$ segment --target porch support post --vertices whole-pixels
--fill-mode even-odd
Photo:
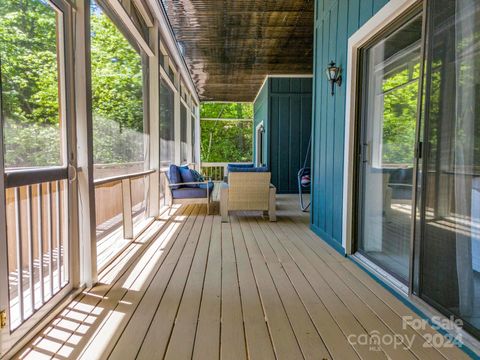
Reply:
[[[149,29],[150,33],[150,46],[156,56],[149,57],[149,130],[149,168],[158,170],[149,176],[148,190],[148,215],[156,218],[159,214],[160,185],[159,181],[160,177],[159,170],[160,165],[159,128],[159,64],[158,57],[159,51],[158,28],[156,21],[154,26]]]
[[[175,84],[176,88],[174,96],[174,129],[175,151],[175,164],[180,165],[181,161],[181,124],[180,119],[181,99],[180,88],[179,84],[178,73],[175,78]]]
[[[193,163],[194,157],[192,146],[193,141],[192,132],[192,123],[191,119],[192,117],[191,106],[192,104],[191,97],[189,97],[187,103],[187,109],[186,113],[187,117],[187,141],[188,147],[187,156],[188,162],[189,164]]]
[[[96,231],[93,162],[93,135],[91,109],[91,90],[90,57],[90,0],[77,0],[76,5],[75,54],[75,103],[77,139],[78,193],[79,243],[79,256],[73,256],[72,260],[79,259],[79,273],[76,278],[76,269],[73,265],[73,279],[77,278],[79,284],[85,284],[91,286],[96,283],[98,278],[97,267]]]
[[[123,219],[123,234],[125,239],[133,239],[133,219],[132,204],[131,185],[131,181],[128,177],[127,179],[122,180],[122,205],[123,209],[122,213]]]
[[[201,150],[200,143],[201,139],[200,114],[200,104],[198,103],[195,108],[195,134],[194,132],[195,140],[195,158],[197,162],[196,167],[199,172],[201,172],[201,153],[200,148]]]

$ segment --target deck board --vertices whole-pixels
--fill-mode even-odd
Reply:
[[[157,311],[164,299],[169,300],[166,296],[166,292],[178,264],[183,259],[181,266],[189,259],[185,259],[181,256],[187,245],[190,233],[198,216],[198,206],[189,217],[174,243],[171,255],[166,257],[166,260],[149,286],[136,309],[135,314],[125,328],[118,342],[110,355],[111,359],[128,359],[135,358],[141,349],[145,339],[148,334]]]
[[[202,208],[202,212],[199,213],[193,226],[191,231],[188,235],[187,243],[184,248],[173,274],[169,282],[166,290],[146,333],[137,356],[138,359],[158,359],[164,357],[178,312],[187,281],[189,277],[195,275],[190,272],[196,254],[196,250],[200,247],[199,240],[205,217],[206,208]]]
[[[214,216],[212,229],[210,246],[202,293],[202,297],[198,322],[196,326],[196,333],[193,354],[193,360],[218,360],[220,356],[220,334],[221,312],[221,220],[219,216]]]
[[[278,359],[296,359],[303,358],[300,348],[279,295],[272,279],[265,261],[257,244],[255,241],[253,232],[248,224],[242,221],[241,224],[242,230],[254,273],[269,327],[276,355]]]
[[[219,215],[207,215],[205,205],[184,206],[154,222],[138,239],[127,247],[99,276],[99,284],[80,295],[18,354],[16,358],[35,359],[136,359],[322,359],[467,359],[467,355],[456,348],[437,348],[423,346],[427,339],[436,332],[431,328],[419,330],[403,326],[402,316],[417,317],[413,312],[348,259],[343,257],[319,239],[308,229],[308,215],[297,210],[294,197],[278,196],[278,221],[274,224],[264,218],[250,214],[234,214],[228,223],[222,223]],[[391,344],[381,344],[377,347],[348,340],[361,336],[371,339],[377,333],[381,335],[402,335],[416,338],[409,349]]]
[[[324,342],[332,358],[347,359],[358,359],[354,348],[350,346],[346,338],[324,304],[319,295],[315,291],[314,286],[311,285],[299,268],[307,265],[302,257],[297,265],[294,258],[290,256],[284,244],[289,241],[285,234],[279,231],[278,227],[274,226],[270,227],[266,222],[260,222],[260,225],[265,235],[275,252],[292,284],[295,288],[300,298],[317,330]],[[369,358],[378,358],[373,354],[368,354]],[[312,282],[316,282],[316,278],[312,278]],[[378,355],[382,354],[378,351]],[[351,333],[351,330],[346,332]]]
[[[340,300],[345,304],[349,311],[360,323],[367,331],[368,334],[376,333],[388,335],[390,337],[395,335],[384,323],[382,319],[376,316],[375,312],[370,309],[341,279],[328,265],[335,262],[331,259],[332,255],[325,252],[316,253],[305,243],[311,239],[309,237],[303,238],[299,238],[284,224],[279,225],[291,238],[302,254],[306,257],[316,270],[316,278],[321,277],[335,293]],[[392,359],[415,359],[416,357],[409,351],[405,351],[402,347],[398,347],[390,343],[380,346],[383,351]],[[321,260],[326,258],[327,262]]]
[[[92,331],[94,330],[91,325],[98,326],[97,316],[100,308],[99,304],[112,288],[119,284],[123,276],[130,273],[130,267],[139,259],[147,244],[150,244],[150,240],[160,234],[168,218],[164,216],[158,221],[135,241],[122,255],[109,264],[99,276],[99,281],[97,286],[90,291],[86,291],[78,296],[67,308],[63,310],[59,316],[25,347],[26,353],[30,358],[36,358],[36,352],[40,349],[55,355],[56,358],[73,358],[78,357],[78,354],[84,350],[84,346],[92,339]],[[55,332],[64,330],[71,333],[64,341],[62,337],[55,338],[52,336]],[[72,347],[69,343],[76,344]]]
[[[196,326],[191,326],[197,322],[200,304],[210,243],[213,217],[208,216],[204,221],[197,248],[185,289],[183,294],[166,354],[165,359],[179,360],[186,359],[191,359],[196,330]]]
[[[248,357],[252,359],[275,359],[275,353],[268,329],[268,326],[262,306],[260,295],[256,284],[254,274],[239,223],[232,220],[231,225],[239,279],[240,293],[244,295],[241,297],[245,330],[245,335],[247,347]]]
[[[165,259],[162,255],[169,252],[172,248],[174,243],[167,240],[171,238],[175,239],[179,232],[175,233],[175,224],[171,223],[165,226],[164,230],[152,243],[143,254],[133,265],[130,271],[115,284],[114,291],[110,290],[105,299],[102,300],[97,307],[108,313],[108,317],[103,320],[101,327],[98,327],[94,334],[88,342],[88,344],[81,352],[80,358],[84,359],[103,358],[113,349],[116,341],[121,336],[121,330],[127,325],[130,318],[135,310],[135,304],[139,303],[149,284]],[[180,212],[177,216],[182,216],[184,212]],[[103,341],[106,338],[111,340],[107,342]],[[148,259],[148,262],[141,260]]]
[[[430,327],[416,330],[409,326],[407,326],[403,323],[402,316],[410,316],[416,319],[417,315],[382,287],[350,261],[343,262],[329,262],[329,266],[333,272],[338,275],[342,282],[346,284],[377,316],[395,334],[400,336],[404,339],[413,339],[410,350],[418,359],[433,359],[442,358],[468,359],[468,356],[454,347],[447,346],[437,347],[425,345],[430,342],[431,337],[425,334],[433,335],[437,332]],[[314,239],[310,238],[305,241],[305,244],[309,245],[311,250],[321,256],[323,256],[326,244],[316,242]]]
[[[222,223],[222,295],[221,299],[222,303],[221,312],[221,346],[220,353],[221,359],[246,359],[246,345],[244,339],[244,332],[243,317],[235,254],[231,229],[229,223]]]
[[[258,246],[266,261],[269,271],[284,307],[302,352],[305,359],[332,359],[308,314],[306,310],[276,255],[268,242],[266,237],[254,219],[250,219],[248,223],[252,230]]]

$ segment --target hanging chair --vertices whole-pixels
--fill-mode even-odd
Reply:
[[[311,185],[311,168],[306,166],[308,160],[308,156],[310,152],[311,144],[311,135],[308,145],[307,151],[304,162],[303,167],[298,171],[297,175],[298,185],[299,197],[300,207],[302,212],[306,212],[310,206],[311,201],[305,204],[303,197],[304,191],[310,191]]]

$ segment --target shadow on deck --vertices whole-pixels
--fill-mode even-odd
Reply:
[[[296,196],[278,195],[278,222],[272,223],[261,217],[244,214],[230,216],[230,223],[221,223],[219,215],[207,216],[205,205],[185,206],[166,213],[99,274],[99,285],[82,293],[29,344],[16,356],[26,359],[59,358],[166,359],[385,359],[462,359],[468,356],[454,346],[431,346],[430,342],[438,333],[428,325],[419,330],[406,320],[419,319],[413,312],[348,259],[337,253],[310,231],[308,214],[299,211]]]

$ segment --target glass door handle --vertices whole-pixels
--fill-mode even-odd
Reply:
[[[362,145],[362,162],[365,163],[369,163],[370,161],[370,143],[365,143],[363,144]]]
[[[423,143],[424,142],[420,141],[416,143],[415,150],[415,157],[418,159],[422,158],[423,147]]]
[[[76,181],[77,177],[77,168],[71,164],[69,164],[68,167],[68,179],[70,183],[72,183]]]

